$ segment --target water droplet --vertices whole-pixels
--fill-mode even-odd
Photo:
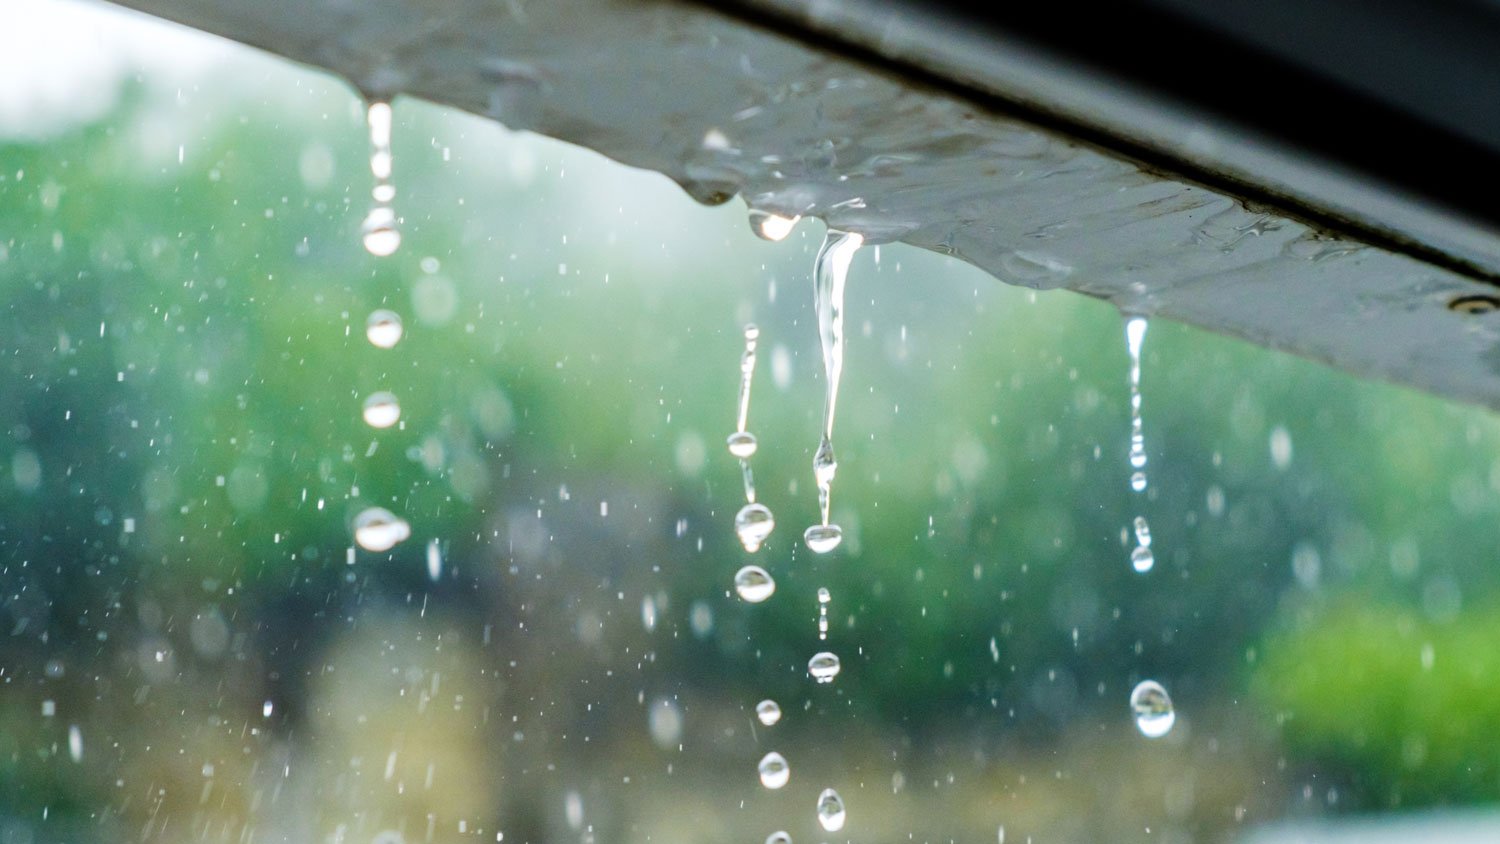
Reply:
[[[789,780],[790,772],[788,763],[782,755],[774,751],[768,753],[763,757],[758,766],[759,777],[763,786],[771,790],[779,789],[786,785]]]
[[[273,701],[269,700],[264,701],[262,707],[262,718],[269,718],[272,716],[274,708]]]
[[[380,309],[371,313],[367,319],[366,334],[368,341],[379,348],[388,349],[394,347],[402,338],[404,331],[401,317],[392,310]]]
[[[368,252],[377,257],[388,257],[396,252],[401,242],[401,235],[396,226],[395,212],[388,206],[377,206],[371,210],[363,221],[361,229],[363,245]]]
[[[1137,546],[1131,553],[1131,562],[1135,571],[1141,573],[1145,573],[1151,570],[1154,565],[1154,555],[1150,548],[1143,546]]]
[[[429,579],[435,582],[440,579],[443,566],[443,559],[440,541],[435,538],[429,541],[426,551],[426,566]]]
[[[80,762],[84,751],[82,734],[79,725],[70,725],[68,735],[68,748],[70,757],[75,763]]]
[[[752,553],[758,550],[774,528],[774,516],[767,506],[752,502],[740,509],[735,518],[735,531],[745,550]]]
[[[844,826],[846,821],[846,811],[842,799],[834,789],[828,788],[823,790],[819,796],[816,807],[816,813],[819,824],[825,831],[834,832],[841,830]]]
[[[824,651],[816,654],[809,660],[808,667],[809,674],[820,684],[831,683],[841,670],[841,665],[839,657],[833,653]]]
[[[775,581],[765,569],[754,565],[746,565],[737,572],[734,579],[735,588],[740,598],[750,603],[760,603],[771,597],[775,590]]]
[[[786,831],[776,831],[769,835],[766,840],[765,844],[793,844],[793,839]]]
[[[759,721],[766,726],[772,726],[779,722],[782,716],[782,712],[781,708],[777,702],[771,699],[764,699],[756,707],[756,714]]]
[[[661,749],[669,750],[675,747],[681,738],[683,727],[683,718],[681,710],[674,701],[665,698],[654,701],[648,713],[648,729],[654,743]]]
[[[370,507],[358,514],[354,521],[354,537],[357,544],[368,551],[379,553],[389,550],[410,537],[410,525],[404,520],[384,508]]]
[[[1145,680],[1138,684],[1131,693],[1130,702],[1138,728],[1143,735],[1149,738],[1158,738],[1167,734],[1175,724],[1175,714],[1172,703],[1165,689],[1158,683],[1152,680]]]
[[[767,241],[778,242],[785,239],[795,227],[801,216],[786,217],[773,213],[752,208],[749,212],[749,222],[753,232],[759,237]]]
[[[363,417],[365,422],[372,427],[379,429],[387,428],[395,424],[400,418],[401,410],[397,399],[394,394],[386,391],[380,391],[370,395],[363,404]]]
[[[758,444],[755,436],[749,432],[740,431],[730,434],[727,440],[728,449],[732,456],[741,459],[747,459],[755,454]]]
[[[827,553],[835,549],[842,542],[842,529],[837,525],[831,524],[827,525],[815,525],[808,528],[804,533],[804,542],[810,550],[820,554]]]
[[[1130,480],[1131,489],[1136,492],[1140,492],[1145,490],[1147,486],[1147,480],[1144,472],[1137,471],[1132,474]]]

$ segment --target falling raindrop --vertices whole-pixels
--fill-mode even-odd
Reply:
[[[843,533],[830,523],[831,489],[837,466],[832,441],[837,395],[843,366],[844,346],[844,292],[848,271],[854,255],[863,243],[863,235],[830,229],[815,261],[814,276],[815,307],[825,370],[825,398],[822,433],[814,458],[814,474],[818,490],[821,522],[804,532],[804,542],[816,553],[828,553],[840,544]]]
[[[837,525],[815,525],[808,528],[804,533],[804,541],[808,548],[816,553],[826,553],[834,549],[840,544],[842,537],[841,528]]]
[[[385,257],[394,253],[400,245],[401,237],[397,224],[398,220],[391,205],[395,195],[395,188],[391,181],[392,167],[391,138],[392,112],[390,104],[382,100],[375,100],[368,105],[367,115],[370,143],[370,165],[374,181],[372,192],[373,206],[362,224],[363,244],[367,251],[378,257]]]
[[[776,831],[769,835],[766,840],[765,844],[793,844],[793,839],[786,831]]]
[[[755,454],[758,445],[755,436],[747,432],[739,431],[730,435],[727,439],[728,449],[732,456],[742,460],[747,459]]]
[[[378,553],[387,551],[410,537],[410,525],[403,519],[381,507],[370,507],[358,514],[354,521],[354,537],[357,544],[365,550]]]
[[[735,588],[740,598],[750,603],[760,603],[771,597],[776,588],[775,581],[765,569],[754,565],[746,565],[737,572],[734,579]]]
[[[68,739],[68,748],[70,757],[75,763],[80,762],[83,754],[83,739],[80,727],[75,724],[69,726]]]
[[[440,579],[443,566],[443,558],[440,540],[434,538],[428,542],[426,552],[426,566],[429,579],[434,582]]]
[[[841,665],[839,657],[831,652],[824,651],[816,654],[809,660],[808,667],[809,674],[820,684],[831,683],[841,670]]]
[[[782,716],[782,712],[781,708],[777,702],[771,699],[764,699],[756,707],[756,712],[758,720],[765,726],[772,726],[778,723]]]
[[[1167,734],[1175,724],[1175,714],[1172,703],[1165,689],[1154,680],[1145,680],[1136,685],[1130,696],[1130,702],[1139,731],[1148,738],[1158,738]]]
[[[379,309],[372,312],[367,319],[366,330],[366,335],[369,342],[380,348],[388,349],[394,347],[402,338],[404,331],[401,317],[393,311],[385,309]]]
[[[758,503],[750,503],[741,508],[735,518],[735,531],[745,550],[752,553],[759,549],[774,527],[774,516],[768,508]]]
[[[1137,546],[1132,551],[1130,557],[1132,566],[1135,571],[1139,573],[1145,573],[1150,571],[1153,567],[1155,562],[1153,553],[1149,547],[1141,546]]]
[[[759,777],[763,786],[773,790],[782,788],[788,783],[790,775],[789,765],[784,757],[778,753],[773,751],[766,754],[761,760],[758,766]]]
[[[401,413],[401,408],[395,395],[386,391],[380,391],[371,394],[363,403],[363,420],[372,427],[379,429],[387,428],[393,425],[399,420]]]
[[[785,239],[795,227],[801,216],[786,217],[773,213],[751,208],[749,212],[749,222],[753,232],[759,237],[767,241],[778,242]]]
[[[269,700],[264,701],[262,707],[262,718],[270,718],[273,713],[274,706],[272,701],[268,699]]]
[[[1142,346],[1148,325],[1146,318],[1139,316],[1129,316],[1126,321],[1127,349],[1130,361],[1129,372],[1131,423],[1129,461],[1132,471],[1130,482],[1131,489],[1138,494],[1148,487],[1145,471],[1147,457],[1144,445],[1142,412],[1141,375]],[[1151,540],[1149,526],[1144,516],[1137,516],[1133,522],[1137,543],[1130,556],[1132,566],[1136,572],[1143,573],[1150,571],[1154,565],[1154,555],[1150,548]]]
[[[819,796],[816,806],[816,813],[819,824],[825,831],[834,832],[841,830],[844,826],[846,821],[846,811],[842,799],[834,789],[828,788],[823,790]]]

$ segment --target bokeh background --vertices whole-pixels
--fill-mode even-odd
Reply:
[[[784,828],[798,841],[1229,842],[1270,821],[1482,806],[1500,797],[1500,465],[1495,417],[1162,321],[1151,324],[1143,362],[1149,494],[1129,492],[1126,362],[1121,317],[1104,302],[1007,287],[954,260],[893,245],[861,250],[852,269],[834,513],[848,539],[826,558],[807,553],[799,534],[817,515],[811,467],[824,389],[808,278],[822,226],[807,220],[782,244],[755,239],[739,202],[704,209],[663,178],[420,101],[396,101],[395,179],[406,241],[392,258],[374,259],[358,243],[370,185],[361,102],[340,82],[246,49],[94,4],[13,0],[0,39],[0,723],[0,842],[750,842]],[[773,599],[751,606],[733,595],[740,472],[722,444],[733,427],[743,323],[762,327],[751,427],[761,444],[753,470],[779,525],[756,561],[778,580]],[[409,520],[413,537],[388,553],[350,552],[353,515],[378,504]],[[1133,725],[1128,692],[1149,677],[1171,690],[1178,721],[1166,738],[1146,740]],[[831,592],[829,647],[844,659],[836,683],[811,683],[819,586]],[[389,351],[364,340],[365,316],[382,306],[403,314],[407,336]],[[1133,573],[1125,528],[1139,511],[1152,521],[1156,568]],[[400,397],[401,426],[377,432],[360,419],[363,398],[379,389]],[[837,835],[817,828],[812,805],[825,786],[843,794],[850,821]],[[790,759],[789,786],[763,790],[754,766],[771,749]],[[787,714],[771,729],[754,721],[754,703],[771,696]]]

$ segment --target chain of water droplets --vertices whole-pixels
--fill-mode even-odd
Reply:
[[[1125,325],[1127,348],[1130,360],[1129,372],[1131,424],[1129,459],[1131,469],[1130,486],[1135,495],[1144,493],[1147,487],[1146,465],[1147,456],[1144,444],[1142,407],[1141,376],[1142,347],[1148,324],[1147,319],[1140,316],[1129,316]],[[1154,555],[1151,549],[1151,535],[1149,525],[1144,515],[1137,514],[1132,523],[1136,544],[1130,555],[1131,564],[1135,571],[1143,573],[1151,570],[1154,565]]]

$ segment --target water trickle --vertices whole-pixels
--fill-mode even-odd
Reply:
[[[828,589],[824,587],[820,587],[817,592],[817,598],[819,605],[818,636],[820,641],[826,640],[829,626],[828,615],[828,606],[831,600],[831,595]]]
[[[395,195],[395,189],[391,180],[392,168],[391,137],[392,111],[389,103],[381,99],[370,102],[367,112],[370,143],[370,165],[374,181],[372,192],[373,206],[362,224],[363,244],[367,251],[378,257],[385,257],[394,253],[400,245],[401,237],[397,224],[398,220],[391,205]]]
[[[735,588],[740,598],[750,603],[759,603],[768,599],[775,592],[775,581],[765,569],[754,565],[746,565],[737,572],[734,579]]]
[[[841,664],[838,656],[830,652],[824,651],[816,654],[809,660],[808,667],[809,674],[820,684],[831,683],[841,670]]]
[[[789,766],[785,758],[779,753],[773,751],[768,753],[763,757],[758,766],[759,777],[762,785],[768,789],[780,789],[788,783],[790,774]]]
[[[368,551],[379,553],[389,550],[410,537],[410,525],[403,519],[381,507],[370,507],[358,514],[354,521],[354,537],[357,544]]]
[[[751,208],[749,212],[749,222],[753,232],[759,237],[767,241],[778,242],[785,239],[795,227],[801,216],[786,217],[773,213]]]
[[[395,395],[386,391],[380,391],[370,395],[364,402],[362,412],[364,421],[372,427],[379,429],[387,428],[393,425],[399,420],[401,413],[401,408]]]
[[[429,541],[426,551],[426,566],[429,579],[435,582],[440,579],[443,566],[443,558],[440,540],[435,538]]]
[[[387,309],[379,309],[372,312],[367,319],[366,330],[366,335],[369,342],[380,348],[388,349],[394,347],[402,338],[404,331],[402,320],[399,314]]]
[[[745,550],[752,553],[758,550],[774,528],[774,517],[768,507],[758,503],[746,504],[735,516],[735,531]]]
[[[756,707],[756,715],[761,724],[765,726],[772,726],[779,722],[782,716],[782,711],[780,706],[775,700],[769,699],[764,699]]]
[[[748,459],[757,451],[757,440],[747,429],[752,381],[757,357],[756,351],[760,329],[753,324],[746,324],[743,333],[745,345],[740,364],[741,375],[737,411],[736,431],[727,438],[729,452],[740,461],[746,505],[736,514],[735,524],[736,533],[746,551],[752,553],[758,550],[774,528],[774,516],[768,508],[757,502],[753,476]]]
[[[769,835],[766,840],[765,844],[793,844],[793,839],[786,831],[776,831]]]
[[[816,806],[816,813],[819,824],[825,831],[834,832],[841,830],[844,826],[846,821],[846,811],[842,799],[834,789],[828,788],[823,790],[819,796]]]
[[[814,459],[814,474],[818,490],[821,523],[807,529],[803,540],[814,553],[827,553],[840,545],[842,531],[830,522],[831,490],[837,466],[832,440],[838,388],[843,366],[844,344],[844,294],[848,271],[854,255],[863,243],[863,235],[830,229],[815,261],[814,278],[815,306],[825,370],[825,399],[822,434]]]
[[[1148,459],[1144,448],[1141,383],[1141,352],[1148,325],[1146,318],[1139,316],[1129,316],[1125,322],[1127,349],[1130,361],[1129,370],[1131,425],[1129,460],[1132,471],[1130,482],[1131,489],[1137,493],[1144,492],[1147,486],[1145,470]],[[1133,569],[1140,573],[1149,572],[1154,565],[1154,554],[1150,549],[1151,539],[1149,526],[1144,516],[1137,516],[1134,521],[1134,530],[1137,543],[1130,556]]]
[[[1154,680],[1145,680],[1136,685],[1130,696],[1130,703],[1139,731],[1148,738],[1158,738],[1167,734],[1175,724],[1175,714],[1171,700],[1165,689]]]

